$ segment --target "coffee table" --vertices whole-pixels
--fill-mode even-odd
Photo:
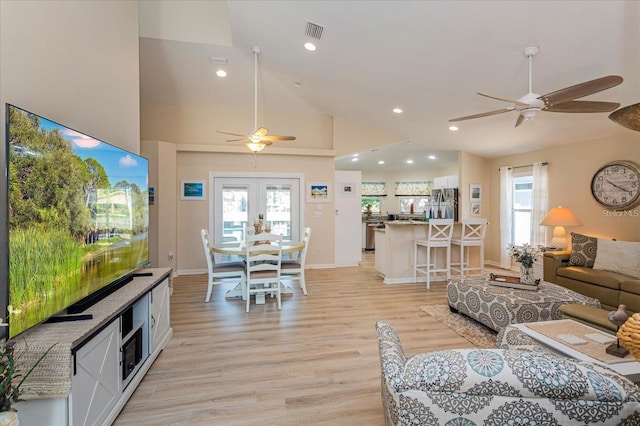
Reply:
[[[558,307],[567,304],[580,304],[600,307],[600,302],[596,299],[591,298],[549,282],[541,282],[536,291],[516,289],[491,285],[489,275],[477,275],[452,278],[447,283],[447,295],[449,307],[452,311],[464,314],[498,332],[510,324],[554,320],[558,320],[563,317]]]
[[[556,353],[576,359],[593,363],[598,363],[606,366],[635,382],[640,382],[640,363],[632,356],[628,354],[626,362],[620,359],[612,363],[600,360],[586,354],[587,350],[583,349],[583,345],[569,345],[533,329],[526,323],[520,324],[512,324],[505,330],[505,334],[509,334],[509,327],[515,328],[526,335],[530,337],[537,343],[541,344],[544,348]],[[573,335],[583,338],[589,342],[585,347],[599,346],[605,359],[614,359],[615,357],[606,355],[605,350],[608,345],[604,344],[600,345],[590,341],[584,337],[585,334],[592,333],[607,334],[601,330],[589,326],[570,319],[556,321],[550,321],[544,325],[550,329],[555,326],[559,329],[566,331],[570,331]],[[518,345],[512,345],[508,344],[501,346],[511,349],[519,349]],[[533,324],[540,326],[542,323]],[[579,332],[576,327],[580,327]],[[546,333],[553,335],[556,333]]]

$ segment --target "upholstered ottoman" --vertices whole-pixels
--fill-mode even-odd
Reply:
[[[542,281],[536,291],[515,289],[491,285],[488,275],[462,277],[449,280],[447,286],[448,303],[452,311],[464,314],[498,332],[509,324],[553,320],[563,318],[559,306],[570,304],[579,304],[600,307],[600,302],[596,299],[591,298],[552,283]]]

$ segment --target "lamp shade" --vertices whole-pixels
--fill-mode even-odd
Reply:
[[[571,211],[570,209],[566,207],[559,206],[551,209],[547,215],[543,219],[540,223],[540,225],[545,226],[578,226],[583,225]]]

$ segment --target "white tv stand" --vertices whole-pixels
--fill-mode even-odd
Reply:
[[[41,354],[54,344],[52,349],[23,385],[23,401],[16,404],[21,426],[67,426],[91,424],[112,424],[155,360],[172,336],[170,321],[171,267],[142,270],[153,275],[135,277],[132,281],[83,312],[92,315],[92,319],[79,321],[41,324],[16,337],[17,367],[23,371],[35,362]],[[140,361],[126,363],[126,346]],[[133,340],[139,342],[137,352],[128,344]]]

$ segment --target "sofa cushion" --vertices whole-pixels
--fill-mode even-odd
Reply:
[[[608,320],[609,310],[588,306],[580,305],[563,305],[559,308],[562,313],[563,319],[572,319],[607,332],[612,333],[616,333],[616,326]]]
[[[627,279],[621,281],[620,288],[623,291],[634,294],[640,295],[640,279]],[[640,310],[636,311],[640,313]]]
[[[608,271],[596,270],[588,267],[572,266],[567,267],[562,267],[557,269],[557,276],[567,278],[613,289],[619,290],[622,281],[629,279],[629,276]]]
[[[595,269],[612,271],[636,278],[640,278],[640,242],[615,241],[598,238],[597,247],[598,245],[597,253],[593,267]]]
[[[640,392],[629,382],[617,382],[615,374],[611,375],[610,370],[583,364],[566,358],[554,357],[528,351],[493,349],[458,349],[419,354],[407,361],[403,377],[406,388],[430,393],[437,392],[449,392],[479,395],[494,395],[525,398],[549,398],[559,400],[569,400],[622,402],[627,401],[630,396],[633,401],[640,397]]]
[[[580,266],[593,267],[597,252],[597,246],[598,240],[596,237],[592,237],[576,233],[571,233],[572,239],[572,248],[569,260],[569,264],[575,266]]]

